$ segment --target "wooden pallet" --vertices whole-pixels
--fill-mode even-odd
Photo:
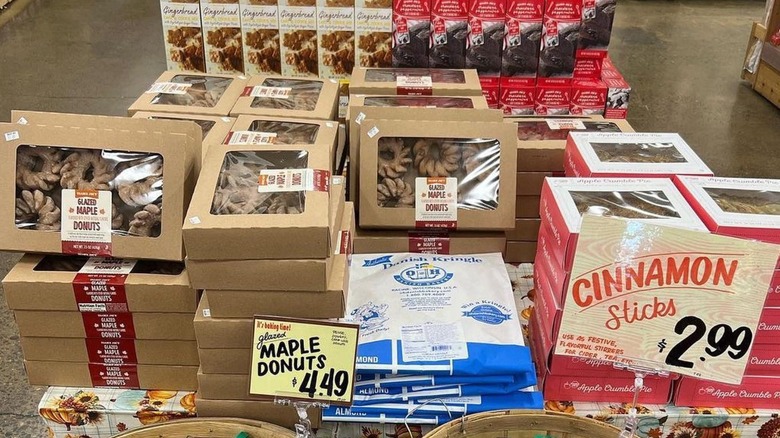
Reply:
[[[780,72],[771,66],[766,62],[762,60],[756,73],[755,83],[753,85],[753,89],[780,109]]]

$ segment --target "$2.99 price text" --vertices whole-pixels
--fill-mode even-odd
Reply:
[[[751,329],[744,326],[734,329],[727,324],[718,324],[708,328],[706,324],[701,318],[694,316],[685,316],[678,321],[674,328],[675,333],[685,336],[669,349],[665,361],[666,365],[691,369],[695,367],[695,362],[683,359],[683,356],[706,336],[707,346],[703,350],[709,357],[718,357],[726,353],[732,360],[737,360],[743,357],[750,351],[750,347],[753,340],[753,333]],[[668,345],[665,337],[658,344],[659,352],[663,353]],[[705,362],[707,358],[703,355],[698,358],[700,362]]]

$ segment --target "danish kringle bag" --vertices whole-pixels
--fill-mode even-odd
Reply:
[[[364,373],[417,374],[483,376],[492,375],[517,375],[534,371],[529,350],[524,344],[511,286],[501,254],[461,255],[436,255],[401,253],[386,255],[353,255],[346,319],[359,323],[361,327],[356,371]]]
[[[378,374],[357,374],[355,385],[356,390],[367,387],[378,388],[391,388],[421,386],[444,386],[472,384],[488,384],[492,385],[503,384],[510,384],[516,381],[517,377],[508,375],[484,376],[462,376],[404,375]]]

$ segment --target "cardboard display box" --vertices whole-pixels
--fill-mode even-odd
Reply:
[[[195,335],[192,325],[192,314],[181,313],[96,313],[33,311],[14,311],[14,315],[21,337],[77,338],[130,339],[187,340],[195,340]]]
[[[541,224],[541,219],[537,218],[517,218],[515,222],[515,228],[506,232],[507,239],[511,241],[536,241]]]
[[[447,96],[482,96],[482,89],[476,70],[438,69],[410,68],[375,68],[355,67],[350,82],[350,94],[380,95],[424,95]]]
[[[680,176],[675,179],[677,186],[710,231],[716,234],[753,239],[773,243],[780,243],[780,179],[754,179]]]
[[[188,275],[182,263],[176,262],[159,262],[141,261],[136,263],[129,275],[118,282],[112,280],[108,281],[117,293],[101,293],[99,286],[91,293],[81,293],[85,288],[90,286],[91,280],[88,274],[78,274],[89,259],[82,257],[50,256],[26,254],[9,272],[3,280],[6,302],[11,310],[36,310],[76,312],[82,308],[91,309],[96,306],[104,310],[115,309],[119,311],[146,312],[194,313],[197,306],[198,293],[190,287]],[[104,283],[97,281],[96,287]]]
[[[48,361],[25,361],[25,367],[30,385],[47,386],[94,387],[105,387],[135,389],[144,388],[155,388],[159,390],[168,390],[177,391],[186,390],[193,391],[197,389],[197,366],[146,365],[112,365]]]
[[[206,292],[201,299],[194,320],[194,328],[199,349],[237,349],[246,348],[252,344],[253,334],[253,319],[249,318],[239,319],[219,318],[221,319],[212,318],[208,296]]]
[[[453,254],[475,254],[504,252],[506,248],[506,238],[503,232],[460,232],[412,231],[380,231],[357,229],[354,239],[354,253],[359,254],[410,252],[415,253]]]
[[[226,74],[182,73],[169,71],[164,73],[128,108],[128,115],[132,116],[138,111],[221,116],[228,116],[236,101],[244,90],[248,79],[244,76],[237,76]]]
[[[197,165],[198,170],[210,146],[221,145],[237,119],[224,116],[212,116],[189,114],[181,114],[139,111],[134,114],[132,118],[141,118],[155,120],[180,120],[191,121],[199,125],[202,131],[202,144],[200,156],[201,158]]]
[[[219,144],[231,145],[266,144],[286,145],[295,144],[318,145],[328,147],[332,165],[331,170],[335,171],[337,163],[336,153],[339,131],[338,122],[319,120],[285,118],[241,115]]]
[[[634,132],[633,128],[624,120],[604,120],[600,115],[582,117],[550,118],[539,117],[506,118],[505,122],[515,124],[517,128],[517,146],[518,150],[517,165],[518,172],[564,172],[564,152],[569,132],[581,131],[586,132]]]
[[[509,263],[533,263],[537,249],[537,243],[534,241],[507,241],[505,261]]]
[[[156,340],[113,340],[69,338],[47,338],[21,337],[21,343],[25,361],[48,361],[54,359],[61,362],[102,363],[118,365],[130,364],[185,365],[195,366],[199,365],[197,346],[196,341]]]
[[[197,374],[198,390],[199,396],[207,399],[230,400],[269,400],[268,397],[252,395],[249,394],[249,373],[243,374],[206,374],[200,369]]]
[[[214,400],[202,398],[199,393],[196,400],[198,415],[202,417],[224,417],[248,419],[266,422],[293,430],[298,420],[298,415],[293,407],[279,405],[272,402],[236,400]],[[317,408],[308,408],[308,417],[312,424],[312,428],[316,429],[322,427],[321,410]]]
[[[649,223],[701,231],[708,231],[682,195],[675,187],[671,180],[659,178],[641,179],[577,178],[546,178],[539,209],[544,227],[552,238],[552,251],[560,269],[570,272],[583,213],[587,213],[631,219]]]
[[[525,195],[516,197],[516,205],[515,214],[516,218],[520,218],[527,219],[527,218],[534,219],[539,218],[540,196],[531,196]]]
[[[48,253],[62,253],[182,261],[184,252],[181,231],[181,224],[197,177],[194,164],[201,136],[198,127],[192,123],[49,113],[16,112],[16,117],[25,114],[29,119],[26,124],[1,124],[0,129],[8,140],[0,156],[0,174],[9,179],[0,190],[0,219],[0,250]],[[77,201],[91,205],[81,205],[88,211],[61,221],[61,209],[76,211]],[[63,195],[69,193],[66,199],[69,205],[63,205]],[[60,176],[50,171],[61,167]],[[17,159],[26,164],[17,167]]]
[[[564,176],[557,172],[518,172],[516,180],[516,196],[533,196],[540,195],[544,180],[546,177]]]
[[[226,349],[198,349],[197,353],[200,361],[200,372],[204,374],[242,374],[249,375],[252,371],[252,352],[251,345],[247,344],[244,348]]]
[[[682,378],[676,388],[673,401],[676,406],[737,406],[754,409],[780,409],[780,379],[775,376],[759,377],[745,376],[740,385],[732,385],[686,377]]]
[[[245,145],[214,148],[208,154],[183,227],[188,263],[196,261],[242,260],[245,265],[259,259],[324,259],[331,254],[328,187],[331,163],[328,151],[315,145],[281,145],[267,146]],[[264,182],[272,183],[287,172],[301,175],[300,191],[275,192],[270,185],[259,186],[258,179],[261,175],[268,175]],[[236,187],[241,187],[245,196],[235,197]],[[196,281],[195,273],[191,273],[191,280]],[[311,263],[324,265],[323,260]]]
[[[458,208],[445,219],[449,227],[464,230],[506,230],[514,225],[516,160],[516,144],[513,127],[505,123],[481,122],[448,122],[418,121],[413,124],[402,121],[373,120],[361,125],[360,185],[365,189],[360,192],[361,203],[359,214],[360,226],[367,228],[409,229],[442,226],[425,217],[428,211],[423,208],[422,193],[415,194],[415,183],[426,182],[425,177],[455,177],[458,185]],[[386,169],[379,165],[380,155],[388,148],[399,148],[398,158],[407,157],[404,174],[391,178],[391,171],[397,173],[398,166]],[[388,179],[394,179],[396,192],[401,192],[397,181],[403,181],[407,188],[401,193],[392,194],[387,200],[382,200],[381,184],[391,190]],[[445,143],[450,145],[446,155],[438,156]],[[467,154],[464,161],[459,160],[463,153]],[[387,172],[387,179],[382,175],[383,170]]]
[[[461,121],[481,121],[500,122],[502,117],[500,112],[488,109],[487,103],[483,96],[475,97],[471,96],[461,97],[435,96],[379,96],[353,95],[350,99],[348,112],[349,126],[350,158],[354,163],[359,163],[360,157],[360,129],[362,124],[370,120],[404,120]],[[358,201],[359,185],[359,169],[355,167],[350,178],[350,193],[353,200]]]
[[[572,132],[567,140],[564,159],[566,177],[652,177],[667,178],[677,175],[713,176],[712,172],[684,140],[678,134],[660,133],[590,133]]]
[[[326,120],[335,120],[337,115],[339,82],[333,79],[301,78],[293,78],[277,76],[253,76],[248,81],[245,88],[238,98],[230,112],[231,116],[245,115],[279,117],[287,117],[303,119]]]

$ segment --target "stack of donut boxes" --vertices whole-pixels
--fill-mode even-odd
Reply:
[[[211,129],[204,131],[201,172],[182,226],[187,257],[186,262],[192,287],[203,292],[193,323],[200,366],[197,375],[197,408],[200,416],[253,418],[291,427],[297,419],[293,410],[249,394],[254,315],[321,319],[342,318],[345,310],[348,254],[351,250],[351,236],[354,225],[354,208],[345,199],[346,184],[340,176],[333,176],[338,132],[336,117],[338,84],[329,80],[256,76],[251,78],[167,72],[151,87],[156,90],[182,83],[188,84],[184,94],[169,96],[164,105],[153,92],[144,96],[130,108],[135,117],[159,119],[172,118],[192,120]],[[219,77],[230,80],[230,84],[217,86]],[[318,413],[312,412],[313,423],[319,424]],[[201,93],[209,94],[208,103],[202,102]]]

